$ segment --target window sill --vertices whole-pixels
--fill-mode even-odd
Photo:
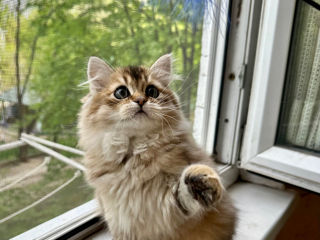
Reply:
[[[239,211],[238,216],[238,224],[236,230],[236,234],[232,240],[269,240],[275,238],[291,213],[295,205],[296,195],[294,192],[285,191],[250,183],[238,182],[229,188],[230,195]]]
[[[98,207],[98,203],[94,200],[92,200],[67,212],[33,228],[11,239],[14,240],[23,240],[28,239],[33,240],[37,239],[38,240],[45,240],[56,239],[71,231],[93,219],[99,217]]]
[[[319,156],[314,156],[309,153],[305,153],[281,147],[276,147],[274,146],[263,152],[259,154],[255,157],[249,160],[243,167],[244,168],[282,181],[302,187],[316,192],[320,192],[320,165]]]
[[[35,239],[39,240],[46,239],[56,239],[77,228],[81,228],[82,225],[94,219],[99,217],[99,209],[98,204],[94,199],[65,213],[52,219],[29,230],[13,238],[13,240]],[[238,176],[238,169],[232,166],[218,163],[216,163],[216,168],[220,175],[222,179],[223,185],[227,188],[231,185],[237,180]],[[98,224],[93,224],[101,226],[100,221]]]
[[[237,182],[231,186],[228,190],[236,206],[239,210],[238,223],[234,240],[259,240],[272,239],[276,236],[292,210],[296,197],[295,193],[271,188],[249,183]],[[55,239],[64,235],[69,231],[98,216],[98,206],[95,200],[91,201],[72,210],[60,216],[38,226],[14,238],[13,240],[32,239]],[[101,230],[90,236],[90,239],[96,240],[107,239],[111,239],[110,233],[106,230]]]
[[[238,182],[230,187],[228,190],[235,204],[239,211],[238,218],[238,224],[236,229],[236,233],[233,240],[267,240],[274,239],[290,214],[293,207],[295,198],[296,200],[296,195],[292,192],[274,189],[267,187],[249,183]],[[89,238],[93,240],[112,240],[110,233],[106,230],[102,230]]]
[[[238,220],[238,224],[236,229],[236,233],[233,240],[265,240],[274,239],[290,214],[294,205],[295,195],[293,192],[284,191],[249,183],[238,182],[229,188],[229,192],[235,204],[239,211]],[[102,230],[89,238],[93,240],[111,240],[112,238],[110,234],[107,230]]]

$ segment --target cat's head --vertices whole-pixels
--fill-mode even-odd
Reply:
[[[88,80],[90,87],[90,92],[84,105],[87,110],[86,115],[91,124],[96,124],[103,127],[104,125],[116,129],[130,129],[142,131],[148,131],[154,129],[172,128],[179,123],[182,116],[177,97],[169,88],[169,84],[173,77],[172,68],[172,56],[168,54],[159,58],[150,68],[139,66],[132,66],[114,69],[97,57],[90,57],[88,65]]]

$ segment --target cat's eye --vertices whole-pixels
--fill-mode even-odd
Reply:
[[[115,90],[114,95],[117,99],[122,99],[126,98],[130,96],[130,93],[128,89],[126,88],[128,87],[122,86],[119,87]]]
[[[149,85],[146,89],[146,96],[148,97],[157,98],[159,95],[159,91],[155,86],[151,85]]]

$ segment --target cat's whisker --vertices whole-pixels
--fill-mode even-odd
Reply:
[[[183,107],[184,106],[188,105],[188,103],[179,103],[179,105],[178,106],[172,105],[170,106],[173,107],[177,108],[177,110],[181,110],[179,108]],[[158,104],[163,107],[167,105],[169,105],[167,104],[171,102],[165,102],[163,103]]]
[[[176,101],[176,98],[168,100],[170,97],[164,97],[160,99],[160,102],[166,103],[170,103],[171,102]]]
[[[166,110],[168,110],[175,111],[179,111],[179,110],[178,108],[174,108],[163,106],[159,106],[159,105],[157,106],[153,106],[149,108],[150,110],[155,111],[161,111],[165,110],[165,111],[170,112]]]
[[[162,128],[162,132],[163,136],[165,135],[164,132],[163,120],[164,119],[160,116]]]
[[[171,130],[172,135],[174,132],[170,124],[165,118],[165,117],[163,116],[159,113],[154,113],[157,115],[163,120],[165,120],[168,126]]]
[[[176,101],[176,99],[166,100],[169,98],[164,98],[159,101],[162,103],[170,103]],[[187,104],[189,104],[184,102],[185,101],[180,100],[178,103],[178,105]]]
[[[170,84],[168,84],[163,90],[162,88],[162,92],[163,92],[168,89],[170,89]],[[175,77],[180,77],[177,75],[175,75]]]
[[[183,82],[180,88],[175,91],[177,96],[180,98],[178,99],[180,99],[183,93],[184,93],[196,84],[198,84],[197,80],[196,82],[195,80],[194,82],[185,88],[184,87]],[[169,98],[171,96],[167,96],[165,99]],[[183,89],[183,90],[181,93],[180,90]]]
[[[169,128],[170,127],[172,135],[174,134],[174,132],[170,124],[167,120],[166,118],[162,118],[168,123]]]
[[[175,106],[167,106],[160,104],[159,103],[160,107],[159,109],[169,109],[177,111],[179,111],[179,108]]]
[[[174,132],[169,122],[162,114],[163,113],[160,113],[160,117],[162,117],[162,119],[166,122],[168,126],[171,130],[172,135]]]
[[[162,113],[160,113],[162,116],[171,118],[172,119],[178,122],[179,122],[179,120],[169,115]]]
[[[193,69],[186,75],[187,76],[183,78],[186,79],[187,79],[195,69]],[[183,87],[183,80],[181,86],[177,89],[175,91],[176,93],[180,91]],[[170,88],[170,87],[169,83],[162,91],[166,90]],[[193,86],[198,82],[194,82],[190,85]]]

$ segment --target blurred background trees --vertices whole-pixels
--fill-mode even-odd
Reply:
[[[76,147],[77,143],[77,115],[80,105],[80,99],[88,92],[87,87],[77,87],[86,80],[86,67],[89,56],[97,56],[104,59],[113,66],[138,65],[142,64],[149,66],[161,55],[172,52],[176,59],[176,73],[181,75],[184,80],[172,82],[172,87],[179,95],[185,115],[192,121],[195,104],[200,57],[203,8],[194,9],[194,5],[185,4],[195,2],[201,3],[205,1],[178,0],[69,0],[0,0],[0,145],[17,140],[22,132],[30,132],[66,145]],[[38,172],[16,186],[1,192],[1,188],[35,168],[42,162],[45,155],[37,150],[24,146],[0,153],[0,220],[39,199],[72,177],[75,170],[57,160],[53,159]],[[44,202],[0,225],[0,238],[8,239],[81,204],[93,198],[93,193],[81,176],[68,187]],[[81,158],[62,153],[80,162]]]
[[[86,66],[88,58],[93,55],[104,59],[113,66],[136,65],[142,64],[151,65],[159,56],[172,51],[176,59],[176,72],[181,74],[184,80],[174,82],[172,87],[179,93],[185,115],[192,120],[195,101],[200,58],[202,21],[202,17],[194,18],[192,9],[186,9],[182,1],[169,0],[163,1],[121,0],[117,1],[103,0],[94,0],[89,2],[85,0],[55,0],[51,1],[41,0],[18,0],[13,1],[0,0],[1,13],[0,18],[0,30],[2,41],[0,55],[0,95],[14,86],[16,94],[17,128],[18,135],[23,131],[31,131],[37,121],[41,126],[41,132],[51,136],[56,140],[62,134],[66,132],[75,134],[77,115],[80,104],[79,100],[85,94],[86,90],[77,86],[86,79]],[[28,98],[25,103],[26,94]]]

